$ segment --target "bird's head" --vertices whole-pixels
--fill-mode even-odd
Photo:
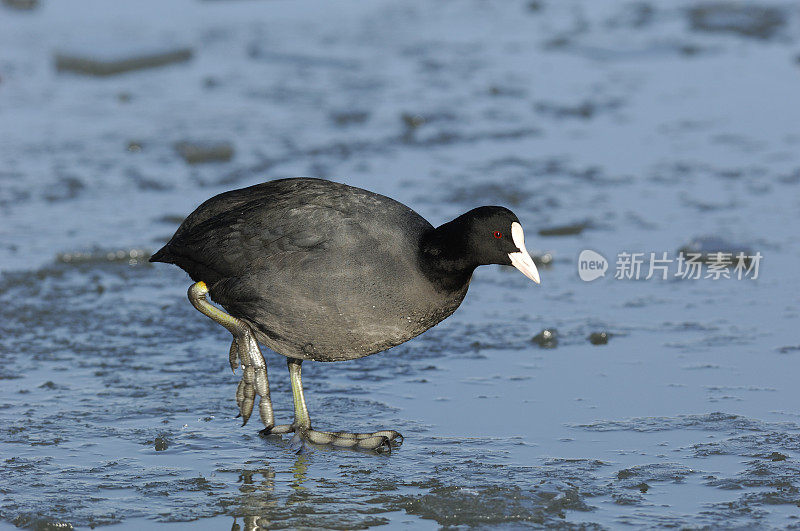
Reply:
[[[472,210],[457,219],[464,218],[468,247],[479,265],[491,264],[512,265],[525,275],[536,283],[540,282],[539,272],[525,246],[524,231],[516,215],[507,208],[496,206],[484,206]]]

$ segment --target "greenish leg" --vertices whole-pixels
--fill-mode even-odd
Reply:
[[[239,364],[244,372],[236,390],[236,401],[245,426],[252,412],[256,395],[260,397],[259,410],[261,418],[266,427],[259,433],[263,435],[293,433],[315,444],[366,449],[382,452],[391,451],[392,446],[401,445],[403,438],[401,434],[393,430],[384,430],[372,433],[329,432],[312,429],[303,391],[301,377],[301,366],[302,360],[289,358],[288,362],[294,402],[295,422],[290,425],[275,425],[265,361],[250,327],[244,322],[219,309],[207,300],[208,289],[205,283],[200,280],[189,288],[188,297],[196,309],[231,332],[233,339],[229,354],[229,362],[233,372]]]
[[[230,331],[233,336],[233,340],[229,353],[229,362],[234,373],[237,365],[241,365],[243,369],[243,375],[236,391],[236,400],[245,426],[250,417],[254,406],[256,394],[260,397],[259,404],[259,411],[262,421],[266,427],[264,431],[268,433],[275,428],[279,428],[274,425],[274,415],[269,390],[269,384],[265,361],[251,330],[246,323],[226,313],[210,303],[206,298],[209,290],[204,282],[200,281],[191,286],[188,291],[189,300],[196,309]]]
[[[403,438],[401,434],[393,430],[384,430],[372,433],[329,432],[311,429],[311,423],[304,396],[301,377],[301,366],[302,360],[292,358],[288,358],[288,367],[290,375],[293,396],[295,415],[295,422],[291,425],[292,430],[302,438],[315,444],[374,450],[380,452],[390,452],[393,445],[398,445],[402,443]]]
[[[295,420],[293,424],[296,430],[300,431],[301,433],[311,429],[311,424],[303,392],[301,376],[301,366],[302,360],[292,358],[288,358],[287,363],[289,371],[293,397]]]

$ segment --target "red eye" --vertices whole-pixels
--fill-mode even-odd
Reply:
[[[494,231],[493,234],[494,237],[498,239],[502,238],[503,236],[502,232],[498,231]]]

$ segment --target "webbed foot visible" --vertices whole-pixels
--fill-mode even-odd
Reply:
[[[236,350],[236,358],[242,369],[242,378],[237,386],[236,395],[236,400],[243,422],[243,427],[248,421],[253,411],[256,395],[259,399],[259,414],[266,428],[272,428],[274,424],[274,415],[270,398],[269,385],[264,358],[251,332],[248,329],[238,337],[234,336],[231,348],[232,353]],[[235,357],[231,354],[231,358]]]
[[[242,377],[236,389],[236,400],[243,426],[248,422],[255,405],[255,396],[259,397],[259,413],[265,427],[259,434],[264,435],[294,433],[296,439],[319,445],[328,445],[336,447],[372,450],[380,453],[391,452],[392,448],[402,445],[403,437],[398,431],[386,430],[368,433],[331,432],[312,429],[304,397],[300,373],[301,360],[288,357],[288,363],[294,400],[295,420],[293,424],[275,425],[265,361],[252,331],[247,323],[222,311],[207,300],[208,288],[201,280],[190,287],[188,293],[189,299],[195,308],[231,332],[233,339],[229,353],[229,364],[234,373],[238,366],[242,366]]]
[[[243,426],[248,422],[253,410],[256,396],[260,396],[259,405],[259,413],[262,421],[268,430],[274,426],[274,415],[269,392],[269,385],[265,361],[250,327],[244,322],[224,312],[209,302],[206,297],[209,291],[205,283],[200,281],[190,287],[188,293],[189,299],[195,308],[231,332],[233,339],[229,353],[229,363],[234,374],[237,366],[242,366],[242,378],[236,389],[236,400],[243,422]]]
[[[390,453],[392,449],[402,445],[403,437],[399,432],[392,430],[383,430],[372,433],[333,432],[316,430],[311,428],[299,429],[293,425],[279,425],[269,430],[265,429],[260,432],[262,436],[277,434],[295,433],[297,439],[319,445],[328,445],[343,448],[354,448],[366,450],[373,450],[379,453]]]
[[[295,433],[296,437],[314,444],[348,448],[356,448],[376,451],[380,453],[391,452],[392,448],[401,445],[404,437],[398,432],[393,430],[385,430],[369,433],[332,432],[315,430],[311,427],[311,423],[304,397],[301,378],[301,366],[302,360],[289,358],[288,364],[294,400],[295,422],[291,425],[282,428]]]

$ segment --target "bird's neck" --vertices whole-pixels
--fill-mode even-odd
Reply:
[[[421,268],[430,281],[442,290],[455,292],[463,289],[469,284],[473,271],[479,264],[474,258],[468,248],[467,233],[465,229],[463,220],[457,218],[452,221],[430,230],[423,235],[420,244],[419,260]]]

